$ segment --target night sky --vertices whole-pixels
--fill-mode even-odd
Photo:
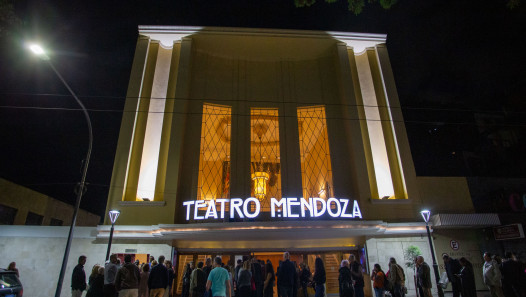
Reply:
[[[8,35],[0,36],[0,177],[28,187],[70,203],[74,201],[73,187],[81,178],[81,162],[86,153],[88,140],[85,120],[74,100],[47,65],[30,54],[25,47],[28,41],[39,41],[52,50],[50,54],[52,61],[90,111],[94,132],[94,146],[87,178],[89,185],[81,207],[103,216],[104,212],[126,91],[136,43],[138,25],[171,25],[298,29],[379,33],[387,33],[387,43],[418,176],[526,176],[526,69],[526,3],[512,10],[507,9],[504,1],[414,1],[400,0],[391,10],[384,10],[377,4],[368,4],[359,16],[346,11],[347,1],[330,4],[320,1],[310,8],[294,8],[294,0],[236,1],[117,1],[32,1],[16,0],[15,12],[22,22],[9,28]],[[483,118],[485,125],[476,125]]]

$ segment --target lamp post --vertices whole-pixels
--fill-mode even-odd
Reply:
[[[116,210],[110,210],[109,213],[110,220],[112,224],[109,238],[107,251],[106,258],[105,260],[108,261],[110,254],[111,247],[114,229],[114,226],[117,219],[120,214],[120,211]]]
[[[428,210],[423,210],[420,212],[426,224],[426,227],[429,243],[430,248],[433,262],[433,266],[438,294],[439,297],[444,297],[444,293],[441,286],[439,284],[439,279],[440,281],[438,266],[435,255],[432,239],[430,231],[429,222],[431,212]]]
[[[55,297],[60,297],[64,277],[72,241],[74,228],[76,223],[77,216],[79,209],[82,196],[86,188],[85,183],[90,157],[91,155],[93,138],[91,121],[87,110],[83,104],[64,79],[52,63],[49,57],[39,45],[30,45],[29,47],[32,52],[37,55],[43,60],[46,61],[51,68],[80,106],[81,107],[87,123],[89,136],[88,148],[82,172],[82,176],[77,193],[76,201],[74,211],[68,235],[68,237],[58,281],[56,290]]]

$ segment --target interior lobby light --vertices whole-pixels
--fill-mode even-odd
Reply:
[[[268,126],[264,124],[256,124],[254,127],[254,131],[259,139],[259,161],[257,165],[257,171],[252,174],[251,177],[254,182],[254,195],[257,199],[261,200],[265,199],[266,194],[267,190],[267,182],[269,179],[269,173],[264,171],[263,172],[262,159],[262,137],[266,132],[268,130]]]

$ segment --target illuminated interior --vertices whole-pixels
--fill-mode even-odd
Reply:
[[[199,165],[197,200],[209,200],[230,197],[230,153],[231,131],[231,108],[217,105],[205,104],[203,108]]]
[[[273,108],[253,108],[251,111],[251,134],[250,138],[251,150],[251,196],[259,199],[261,203],[261,211],[270,211],[270,198],[281,199],[281,171],[280,156],[279,125],[278,110]]]
[[[313,107],[306,107],[298,108],[297,112],[299,135],[302,183],[303,194],[303,198],[319,197],[326,200],[333,196],[333,188],[331,162],[326,122],[325,109],[322,105]]]

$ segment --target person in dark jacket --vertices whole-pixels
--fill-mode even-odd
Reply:
[[[448,254],[444,254],[443,257],[444,262],[448,278],[452,285],[453,295],[453,297],[459,297],[461,292],[461,284],[460,280],[457,275],[459,274],[462,267],[458,260],[450,257]]]
[[[430,269],[429,265],[425,262],[424,263],[424,259],[422,256],[418,256],[417,259],[417,275],[419,290],[421,287],[421,293],[423,293],[422,297],[432,297],[431,292],[432,285],[431,278]]]
[[[524,276],[524,271],[521,270],[520,262],[514,260],[511,252],[507,251],[505,254],[505,258],[500,266],[502,282],[502,286],[504,293],[505,297],[521,297],[521,276]]]
[[[192,271],[190,263],[187,263],[184,270],[182,282],[182,297],[189,297],[190,291],[190,284]]]
[[[158,259],[159,264],[156,265],[151,269],[148,281],[148,287],[150,291],[150,297],[162,297],[168,285],[168,271],[165,265],[163,265],[165,257],[161,255]]]
[[[277,275],[278,279],[277,284],[278,282],[278,289],[281,297],[293,297],[293,290],[295,286],[296,274],[296,270],[294,264],[290,260],[290,256],[289,252],[285,252],[283,256],[284,260],[279,267]]]
[[[460,271],[458,276],[461,282],[461,297],[476,297],[477,295],[475,281],[474,272],[472,264],[465,258],[463,257],[458,260],[462,267]]]
[[[84,290],[86,290],[87,285],[86,282],[86,277],[84,269],[85,262],[86,264],[87,257],[83,255],[81,255],[78,260],[78,264],[74,269],[72,273],[72,279],[71,283],[72,293],[72,297],[81,297]]]
[[[320,257],[317,257],[315,261],[315,270],[313,278],[313,280],[315,284],[315,297],[324,297],[325,295],[325,290],[326,274],[324,266],[323,261]]]
[[[273,291],[275,280],[275,273],[272,264],[269,259],[268,261],[267,259],[265,270],[266,275],[264,283],[264,297],[273,297]]]
[[[354,281],[354,288],[356,297],[364,297],[364,286],[365,284],[363,275],[362,270],[362,265],[357,260],[355,255],[351,253],[349,257],[349,263],[352,277]]]
[[[263,297],[263,281],[262,268],[259,262],[256,258],[253,258],[252,261],[251,269],[252,275],[255,285],[255,293],[254,297]]]
[[[168,285],[167,289],[169,293],[168,294],[169,297],[172,297],[173,295],[172,288],[175,275],[171,261],[167,260],[165,262],[165,266],[167,267],[168,273]],[[193,270],[193,262],[191,262],[190,265],[190,270]],[[188,296],[189,297],[189,293]]]
[[[191,297],[203,297],[204,293],[206,289],[206,283],[207,281],[206,274],[202,269],[204,265],[204,263],[202,262],[198,262],[197,267],[197,268],[192,271],[190,278],[190,283]]]
[[[98,266],[97,264],[97,273],[94,275],[92,274],[89,279],[89,288],[87,292],[86,297],[99,297],[104,295],[104,267]]]
[[[352,283],[351,270],[350,272],[349,264],[348,260],[342,260],[340,269],[339,270],[339,275],[338,279],[339,283],[339,291],[340,297],[353,297],[354,295],[354,289]]]
[[[140,270],[136,265],[132,263],[132,257],[130,254],[126,254],[124,260],[124,265],[118,270],[115,281],[115,286],[119,296],[122,297],[134,296],[138,296],[138,291],[140,279]]]
[[[300,266],[301,270],[300,275],[300,283],[302,288],[303,294],[303,296],[301,297],[308,297],[308,293],[307,288],[312,276],[310,271],[306,264],[305,263],[301,263]]]

